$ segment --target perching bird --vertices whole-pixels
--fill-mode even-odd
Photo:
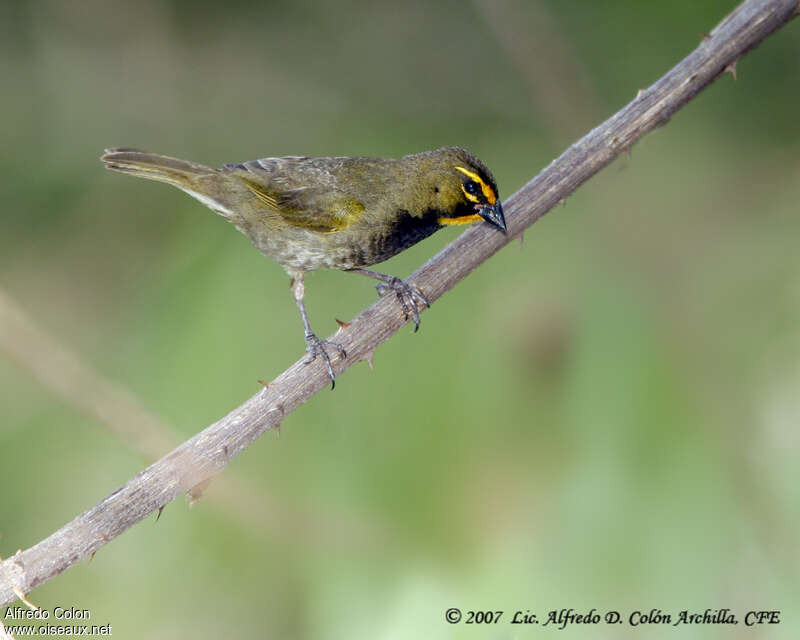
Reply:
[[[358,157],[296,157],[266,158],[216,169],[179,159],[128,149],[108,149],[101,158],[108,169],[175,185],[233,223],[263,253],[284,267],[291,279],[291,288],[303,322],[309,363],[319,355],[323,358],[333,386],[335,376],[326,346],[330,346],[346,357],[344,349],[338,344],[319,339],[311,329],[304,303],[304,274],[309,271],[322,268],[349,271],[377,278],[379,294],[394,290],[406,317],[419,326],[419,304],[429,306],[423,295],[399,278],[364,269],[396,255],[444,226],[466,224],[484,220],[505,232],[506,226],[495,180],[486,166],[470,152],[457,147],[448,147],[395,159]]]

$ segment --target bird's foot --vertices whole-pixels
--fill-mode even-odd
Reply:
[[[416,289],[402,279],[392,276],[384,282],[380,282],[375,286],[381,296],[386,294],[390,291],[394,291],[403,310],[406,321],[411,317],[415,326],[414,332],[418,331],[420,320],[418,304],[426,308],[430,307],[429,303],[423,295]]]
[[[318,355],[322,357],[332,384],[331,389],[335,389],[335,376],[332,365],[330,356],[327,349],[332,348],[338,351],[341,359],[345,359],[347,355],[345,350],[340,344],[318,338],[313,332],[305,332],[305,339],[307,346],[308,359],[303,362],[308,365],[315,360]]]

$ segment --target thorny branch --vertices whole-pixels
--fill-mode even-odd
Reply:
[[[437,299],[614,159],[628,151],[645,134],[667,123],[670,117],[719,76],[734,69],[737,60],[800,12],[799,0],[747,0],[725,19],[687,57],[600,126],[589,132],[504,203],[509,234],[505,235],[482,224],[468,230],[408,278],[431,302]],[[185,492],[195,496],[231,459],[269,429],[279,428],[282,419],[329,383],[325,367],[297,362],[253,397],[143,471],[97,504],[33,547],[17,553],[0,564],[0,606],[5,605],[93,553],[139,521]],[[338,374],[361,360],[369,360],[375,349],[405,324],[392,296],[386,296],[359,314],[350,324],[339,329],[334,339],[347,350],[347,360],[334,362]]]

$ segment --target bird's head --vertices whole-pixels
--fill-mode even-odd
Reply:
[[[431,152],[440,155],[437,170],[431,172],[432,187],[439,202],[439,209],[443,214],[438,219],[439,224],[445,226],[466,224],[483,220],[505,232],[507,229],[495,180],[489,170],[477,157],[465,150],[457,147],[450,147]]]

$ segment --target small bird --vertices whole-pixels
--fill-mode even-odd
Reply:
[[[335,376],[327,346],[347,357],[342,345],[318,338],[311,328],[304,302],[304,274],[315,269],[335,269],[358,273],[377,279],[379,295],[394,291],[407,321],[410,316],[418,330],[420,306],[430,306],[422,293],[399,278],[365,269],[393,256],[446,226],[467,224],[483,220],[506,233],[506,225],[496,183],[490,171],[477,157],[460,147],[447,147],[394,159],[365,157],[282,157],[227,164],[217,169],[180,159],[131,149],[107,149],[101,159],[108,169],[177,186],[235,225],[261,252],[283,266],[291,279],[291,289],[304,325],[308,364],[321,356],[334,388]]]

